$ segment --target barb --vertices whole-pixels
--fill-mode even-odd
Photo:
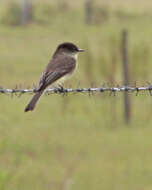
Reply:
[[[65,88],[61,87],[57,88],[49,88],[45,90],[45,93],[49,95],[50,94],[62,94],[64,95],[70,93],[88,93],[88,94],[96,92],[102,93],[106,92],[110,92],[110,94],[114,94],[114,95],[118,92],[136,92],[136,96],[137,95],[142,91],[148,91],[151,96],[152,94],[152,85],[148,85],[150,86],[136,87],[127,86],[117,87],[104,87],[104,86],[96,88],[92,87],[93,88],[78,88],[74,89],[70,88]],[[4,88],[0,87],[0,94],[14,94],[19,96],[19,97],[23,94],[28,93],[30,94],[35,93],[38,91],[34,88],[30,89],[22,89],[15,87],[17,88],[12,89]]]

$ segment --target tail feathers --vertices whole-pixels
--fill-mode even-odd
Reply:
[[[37,102],[42,94],[43,92],[44,91],[40,91],[36,93],[30,102],[27,106],[24,111],[26,112],[34,110],[35,107]]]

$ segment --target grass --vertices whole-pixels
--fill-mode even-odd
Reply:
[[[35,111],[26,115],[23,111],[32,95],[24,95],[19,98],[1,95],[0,118],[0,190],[40,189],[53,189],[57,190],[68,189],[76,190],[77,189],[98,190],[102,189],[115,190],[148,190],[152,189],[151,175],[152,171],[151,160],[152,155],[151,146],[151,123],[152,125],[151,114],[152,100],[148,93],[141,93],[137,96],[131,94],[132,106],[132,121],[130,125],[126,125],[124,121],[123,110],[123,94],[118,94],[114,97],[106,93],[101,95],[97,94],[92,96],[77,94],[64,97],[57,95],[43,96]],[[145,16],[134,8],[133,11],[136,16],[132,18],[127,16],[119,18],[112,12],[108,21],[95,25],[85,25],[83,9],[76,8],[63,13],[54,12],[55,16],[49,23],[45,24],[35,22],[26,27],[13,27],[0,24],[0,85],[6,87],[12,88],[17,84],[23,87],[32,87],[34,83],[38,83],[39,78],[57,45],[61,42],[66,41],[73,41],[82,48],[86,49],[86,53],[79,55],[79,66],[73,78],[64,85],[74,87],[80,86],[88,88],[91,84],[99,86],[105,82],[122,84],[121,41],[121,32],[124,27],[128,29],[129,33],[129,48],[131,75],[131,81],[132,85],[136,80],[139,85],[146,84],[147,81],[151,82],[151,58],[152,60],[151,46],[152,42],[151,35],[152,30],[151,23],[151,15]],[[145,2],[145,7],[142,11],[148,10]],[[3,9],[3,12],[7,11],[5,5]],[[132,6],[128,2],[127,6]]]

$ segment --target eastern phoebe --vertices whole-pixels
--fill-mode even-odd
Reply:
[[[35,108],[36,104],[40,97],[43,93],[46,88],[53,83],[57,81],[59,81],[59,79],[64,79],[71,75],[76,68],[77,62],[77,57],[79,52],[83,52],[84,51],[83,49],[79,49],[76,45],[72,43],[66,42],[67,43],[63,43],[58,46],[51,60],[46,68],[46,69],[42,75],[41,80],[40,78],[39,86],[36,93],[30,102],[25,109],[25,112],[31,111]]]

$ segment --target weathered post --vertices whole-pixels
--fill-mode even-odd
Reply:
[[[23,2],[22,16],[21,20],[21,24],[24,25],[29,24],[27,23],[31,22],[33,15],[33,11],[32,0],[22,0]]]
[[[86,0],[85,5],[85,20],[86,24],[91,24],[92,22],[93,8],[93,0]]]
[[[129,69],[128,51],[128,34],[127,30],[123,30],[122,33],[122,54],[123,70],[124,85],[127,86],[128,86],[130,82]],[[128,93],[129,92],[124,92],[124,108],[125,120],[127,124],[130,123],[131,119],[131,106],[130,97]]]

